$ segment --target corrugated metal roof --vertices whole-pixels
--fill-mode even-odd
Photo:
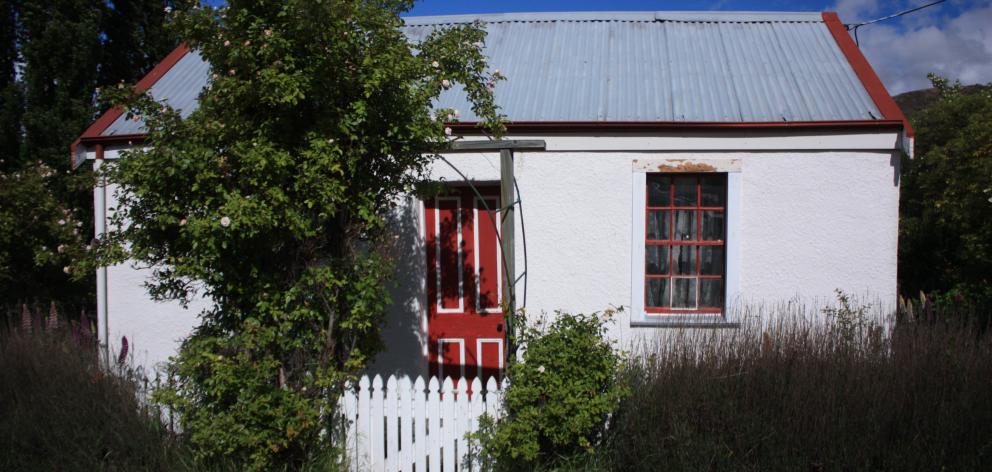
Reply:
[[[207,83],[210,72],[210,67],[197,51],[191,51],[184,56],[148,90],[151,96],[157,100],[164,100],[180,112],[181,116],[186,117],[196,109],[198,96]],[[127,120],[126,114],[121,116],[110,125],[102,134],[106,135],[139,134],[145,131],[142,121]]]
[[[870,120],[882,117],[818,13],[656,12],[620,12],[616,13],[542,13],[407,17],[404,31],[413,42],[424,39],[433,29],[482,19],[488,33],[485,50],[491,65],[509,78],[496,86],[496,100],[510,121],[595,121],[748,122]],[[150,91],[187,113],[195,107],[196,93],[205,85],[209,67],[192,53],[175,65]],[[462,89],[454,88],[440,95],[437,106],[459,109],[463,121],[477,121]],[[140,123],[117,120],[105,134],[140,133]]]

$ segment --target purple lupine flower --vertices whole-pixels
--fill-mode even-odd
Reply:
[[[55,304],[54,302],[51,302],[49,315],[46,321],[46,329],[51,330],[58,328],[58,315]]]
[[[22,304],[21,325],[21,329],[25,332],[30,332],[32,328],[32,320],[31,314],[26,304]]]
[[[129,349],[129,345],[128,340],[124,335],[121,341],[121,350],[117,360],[117,364],[123,364],[126,360]]]

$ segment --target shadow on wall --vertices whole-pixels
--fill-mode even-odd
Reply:
[[[423,304],[426,297],[423,284],[425,268],[424,236],[419,224],[421,203],[415,196],[406,197],[395,210],[387,227],[391,233],[389,253],[394,265],[394,277],[390,289],[392,304],[388,310],[382,332],[383,350],[368,369],[369,375],[407,375],[412,378],[420,375],[427,376],[427,360],[424,355],[424,347],[427,343],[426,334],[422,331]]]

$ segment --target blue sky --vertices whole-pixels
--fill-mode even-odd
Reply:
[[[928,87],[926,73],[933,71],[968,84],[992,82],[992,0],[950,0],[944,3],[895,19],[861,28],[858,33],[861,48],[892,94]],[[829,1],[741,0],[652,1],[648,0],[508,0],[492,1],[422,0],[415,5],[410,15],[438,15],[472,13],[563,11],[601,11],[708,10],[735,11],[837,11],[845,23],[869,20],[928,3],[933,0],[833,0]]]

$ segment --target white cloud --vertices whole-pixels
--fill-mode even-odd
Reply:
[[[992,6],[962,11],[959,16],[939,25],[913,27],[902,31],[888,25],[873,25],[862,29],[859,33],[862,49],[892,94],[928,87],[926,73],[933,72],[967,84],[992,82]]]
[[[862,50],[892,95],[929,86],[926,73],[935,72],[952,80],[959,80],[965,84],[992,82],[992,6],[985,5],[961,10],[957,17],[941,17],[934,13],[926,15],[908,15],[901,23],[900,28],[889,22],[875,24],[860,28],[858,35]],[[840,0],[835,7],[841,15],[841,19],[847,23],[873,18],[879,15],[879,0]]]

